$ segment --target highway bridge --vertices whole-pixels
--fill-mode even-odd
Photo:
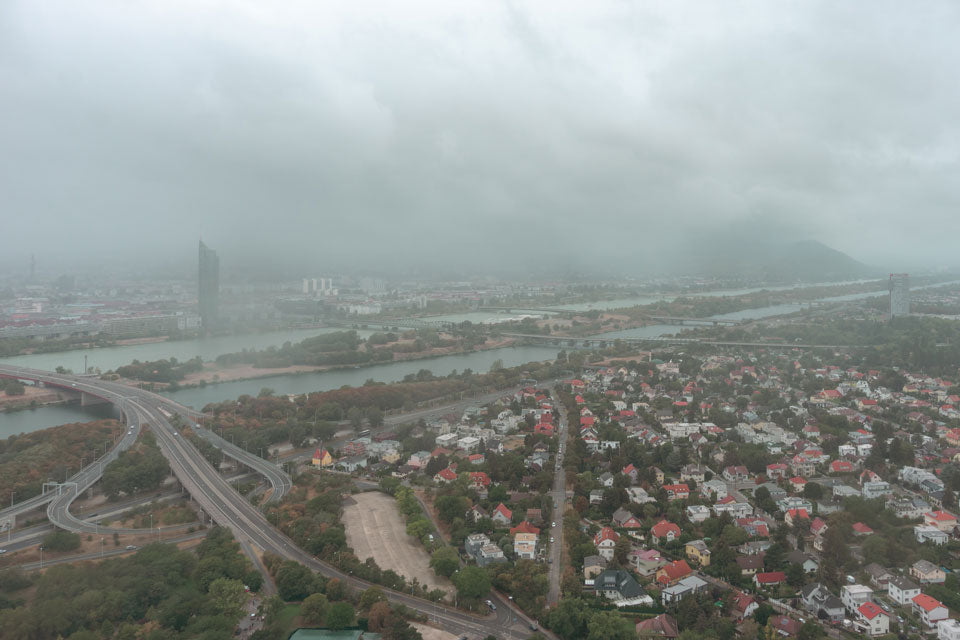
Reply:
[[[780,349],[837,349],[848,348],[848,345],[833,345],[779,342],[743,342],[706,340],[694,338],[656,337],[618,337],[612,336],[605,338],[598,336],[580,338],[537,334],[505,333],[501,336],[521,340],[525,343],[561,347],[567,349],[601,349],[610,347],[616,344],[624,344],[640,346],[653,343],[677,345],[690,344],[702,344],[706,345]]]
[[[325,323],[328,325],[359,329],[380,329],[388,331],[402,329],[435,329],[439,331],[445,331],[454,328],[455,322],[410,317],[408,318],[391,318],[379,320],[366,320],[362,321],[346,320],[330,320]]]
[[[198,413],[153,393],[112,382],[0,365],[0,376],[30,380],[91,394],[119,406],[129,421],[136,424],[149,425],[161,450],[181,484],[199,506],[214,522],[231,530],[242,546],[254,545],[262,550],[299,563],[328,577],[336,577],[354,589],[363,590],[373,585],[321,561],[298,547],[295,542],[271,525],[260,511],[234,490],[191,443],[179,434],[163,412],[169,412],[194,417]],[[388,599],[423,613],[446,629],[454,633],[484,636],[491,633],[504,637],[522,638],[531,621],[509,602],[495,595],[490,596],[497,605],[497,610],[482,617],[404,593],[382,588]],[[69,514],[69,507],[79,488],[91,478],[85,475],[76,484],[62,487],[55,501],[48,504],[48,514],[55,525],[69,529],[89,525]]]
[[[664,315],[651,315],[643,314],[644,318],[665,324],[680,325],[734,326],[741,323],[737,320],[708,317],[684,317]],[[514,312],[547,313],[573,315],[586,313],[591,310],[566,309],[554,307],[511,307],[481,306],[479,310],[503,312],[508,313]]]

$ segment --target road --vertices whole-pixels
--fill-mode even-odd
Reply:
[[[182,485],[200,506],[217,524],[229,528],[241,544],[249,543],[263,550],[297,562],[328,577],[337,577],[356,590],[364,590],[373,584],[346,574],[297,547],[293,541],[269,524],[262,513],[234,490],[193,445],[180,436],[161,410],[194,418],[198,417],[196,411],[179,405],[160,395],[116,383],[75,376],[0,365],[0,376],[34,380],[48,385],[84,392],[120,406],[127,418],[151,428],[162,452]],[[390,601],[402,604],[423,613],[452,633],[483,637],[491,633],[505,639],[526,637],[531,620],[507,606],[500,598],[491,597],[503,605],[484,616],[476,615],[389,589],[382,589]],[[69,512],[69,500],[63,509],[47,509],[57,526],[77,526]],[[63,493],[76,495],[76,487],[69,487]]]
[[[566,445],[567,426],[569,423],[566,409],[559,399],[555,398],[555,405],[558,410],[558,454],[555,460],[555,476],[551,496],[556,507],[552,513],[552,519],[557,525],[549,529],[555,541],[551,544],[549,554],[550,562],[548,571],[549,585],[547,597],[547,607],[553,607],[559,602],[560,594],[560,582],[562,570],[563,542],[563,513],[565,508],[566,494],[566,479],[562,463],[563,455]]]
[[[36,562],[26,563],[19,566],[25,570],[33,570],[44,569],[50,566],[61,564],[65,564],[89,560],[95,560],[131,554],[135,551],[124,548],[114,549],[62,557],[46,559],[42,562]],[[167,540],[166,543],[175,544],[204,537],[208,531],[203,530]]]

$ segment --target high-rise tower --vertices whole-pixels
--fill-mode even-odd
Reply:
[[[889,275],[890,302],[890,313],[891,317],[910,315],[909,274],[903,273]]]
[[[218,319],[219,297],[219,259],[216,252],[200,241],[199,248],[198,299],[202,330],[206,333],[214,329]]]

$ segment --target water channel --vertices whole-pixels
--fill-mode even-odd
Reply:
[[[380,382],[394,382],[421,369],[428,369],[438,375],[445,375],[454,370],[488,371],[493,361],[500,360],[507,367],[556,357],[557,347],[522,346],[363,367],[222,383],[199,388],[184,389],[167,394],[181,403],[198,408],[245,394],[256,395],[264,386],[283,394],[328,390],[346,385],[357,386],[370,379]],[[125,346],[60,353],[30,355],[3,359],[3,363],[48,370],[60,366],[82,370],[84,354],[88,356],[88,364],[107,370],[129,363],[134,359],[146,361],[172,357],[188,359],[198,355],[211,361],[219,355],[253,348],[260,349],[338,329],[305,329]],[[72,404],[42,407],[0,414],[0,438],[64,423],[87,421],[109,415],[110,409],[103,407],[82,407]],[[806,306],[801,304],[782,304],[718,315],[717,318],[743,320],[766,318],[795,312]],[[681,328],[670,325],[652,325],[645,327],[601,334],[605,337],[656,337],[677,332]],[[886,295],[883,291],[870,292],[823,298],[819,302],[841,302]],[[614,308],[644,303],[647,298],[631,298],[595,304],[594,308]],[[694,295],[734,295],[754,292],[760,289],[714,292]],[[437,319],[472,319],[472,313],[444,316]],[[960,282],[955,281],[928,286],[941,286]],[[493,314],[481,312],[485,318]]]

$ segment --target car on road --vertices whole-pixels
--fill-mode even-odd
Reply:
[[[557,524],[554,520],[551,524],[551,527],[556,527],[557,525]]]
[[[496,606],[495,605],[491,600],[487,599],[486,601],[486,605],[492,610],[496,610]]]
[[[0,549],[0,554],[4,554],[8,552],[7,551],[6,549]]]
[[[555,541],[555,539],[552,535],[550,538],[550,543],[554,543]]]
[[[128,545],[124,548],[127,550],[136,550],[138,547],[135,545]]]

